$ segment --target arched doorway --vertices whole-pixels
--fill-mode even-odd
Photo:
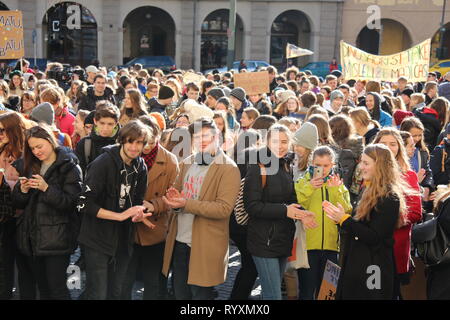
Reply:
[[[0,11],[7,11],[10,9],[2,2],[0,2]]]
[[[362,50],[377,55],[389,55],[403,51],[411,47],[412,43],[410,35],[408,31],[400,22],[389,19],[381,19],[381,29],[370,29],[365,26],[358,35],[356,41],[356,46]]]
[[[270,63],[278,68],[286,67],[286,48],[288,42],[302,48],[310,49],[311,27],[308,18],[303,12],[296,10],[291,10],[281,13],[273,22],[271,28],[270,60]],[[292,59],[293,65],[300,66],[306,64],[309,60],[309,56]]]
[[[436,49],[440,48],[441,33],[439,29],[436,31],[432,38],[431,47],[431,62],[434,63],[438,61],[439,60],[450,59],[450,22],[448,22],[448,23],[444,25],[443,42],[443,47],[446,48],[442,57],[438,57]]]
[[[135,9],[128,14],[125,19],[123,25],[124,34],[123,39],[123,45],[124,51],[123,55],[125,63],[134,58],[142,56],[166,56],[175,57],[175,23],[171,16],[165,11],[159,8],[150,6],[143,6]]]
[[[43,19],[44,49],[47,60],[76,65],[86,66],[93,63],[97,60],[97,23],[92,13],[85,7],[75,2],[61,2],[51,7],[46,13]]]
[[[201,70],[224,67],[227,63],[228,43],[228,35],[227,33],[229,21],[229,9],[219,9],[209,14],[204,20],[201,27]],[[239,15],[236,15],[235,49],[235,55],[234,60],[241,59],[243,58],[243,22]]]

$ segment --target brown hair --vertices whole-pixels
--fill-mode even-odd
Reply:
[[[1,88],[3,92],[3,96],[0,96],[0,102],[6,100],[9,95],[10,89],[9,91],[9,87],[7,83],[7,82],[1,79],[0,80],[0,90]]]
[[[12,157],[17,160],[22,155],[24,146],[24,134],[25,126],[23,122],[21,117],[17,113],[13,112],[7,112],[0,115],[0,122],[5,130],[4,134],[8,137],[9,142],[4,146],[2,151],[5,151],[7,157]]]
[[[125,125],[125,126],[120,129],[117,141],[119,144],[123,145],[127,143],[131,143],[141,138],[144,138],[143,144],[146,145],[150,134],[149,130],[146,125],[139,120],[132,120]]]
[[[325,108],[324,108],[319,105],[314,105],[310,107],[305,117],[305,121],[306,121],[311,117],[316,114],[321,115],[326,119],[330,118],[329,117],[328,113]]]
[[[306,91],[301,95],[300,99],[303,106],[303,107],[308,108],[309,108],[315,104],[316,104],[317,100],[316,94],[314,92],[310,91]]]
[[[425,131],[425,129],[421,121],[415,117],[406,117],[402,122],[400,126],[400,130],[410,132],[410,130],[414,128],[418,129],[422,131],[422,137],[421,139],[416,145],[420,150],[425,151],[429,154],[429,151],[425,143],[423,134]]]
[[[110,102],[105,100],[100,100],[102,101],[97,102],[94,117],[95,120],[98,121],[102,118],[111,118],[115,120],[117,122],[119,121],[120,113],[119,109],[114,105]]]
[[[16,74],[10,79],[9,88],[10,90],[14,90],[17,89],[15,85],[13,80],[14,76],[18,76],[20,78],[20,82],[19,89],[21,89],[23,91],[27,90],[25,86],[25,82],[23,77],[17,74]]]
[[[141,93],[138,89],[130,89],[126,90],[126,92],[129,96],[131,103],[133,111],[131,118],[131,119],[135,119],[139,117],[140,115],[147,114],[145,99],[143,97]],[[126,112],[125,99],[124,99],[121,110],[120,109],[121,114],[121,118],[126,115]]]
[[[370,115],[366,108],[364,107],[358,107],[351,110],[350,109],[349,115],[354,123],[356,121],[362,124],[363,126],[367,127],[372,123],[375,127],[380,128],[380,124],[376,121],[371,119]]]
[[[333,138],[339,146],[343,148],[346,147],[349,140],[351,138],[354,136],[355,130],[352,121],[348,116],[342,115],[335,115],[329,120],[329,124],[331,129]]]
[[[19,109],[22,113],[23,103],[24,98],[30,100],[34,101],[35,102],[35,106],[37,105],[37,101],[35,93],[32,91],[25,91],[22,95],[20,99],[19,107],[20,107]]]
[[[54,151],[59,146],[54,135],[52,131],[49,126],[43,123],[39,123],[38,125],[26,130],[25,132],[24,155],[24,171],[26,175],[35,174],[39,174],[41,167],[41,162],[33,153],[29,146],[28,142],[30,138],[38,138],[46,140],[51,144]]]
[[[59,92],[56,88],[51,87],[46,89],[40,93],[40,99],[41,103],[44,102],[48,102],[53,105],[59,105],[61,102],[61,96]]]
[[[376,92],[380,94],[381,92],[381,83],[377,81],[376,81],[371,80],[367,82],[366,87],[366,92]]]
[[[438,112],[438,118],[440,122],[441,126],[441,129],[447,122],[447,117],[449,105],[447,98],[440,97],[431,102],[429,106],[429,107],[433,109]]]
[[[335,142],[331,134],[331,129],[327,120],[321,115],[314,115],[308,119],[308,122],[313,123],[317,127],[319,139],[320,144],[325,145],[335,145]]]
[[[250,119],[254,120],[260,116],[260,114],[258,110],[256,108],[252,107],[248,107],[243,110],[243,111]]]

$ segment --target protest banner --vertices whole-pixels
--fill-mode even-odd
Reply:
[[[201,81],[205,79],[204,76],[196,74],[197,73],[190,72],[186,72],[183,77],[183,81],[185,85],[186,84],[192,82],[193,82],[199,85],[201,82]]]
[[[240,87],[245,90],[247,95],[252,95],[266,93],[270,92],[269,81],[269,75],[267,71],[261,71],[263,72],[258,72],[236,73],[234,76],[234,88]]]
[[[324,273],[323,279],[319,293],[318,300],[335,300],[335,298],[338,282],[340,272],[341,268],[337,265],[328,260],[327,261]]]
[[[22,16],[22,11],[0,11],[0,59],[18,59],[24,57],[23,23]]]
[[[376,80],[392,82],[396,82],[400,76],[404,76],[411,82],[417,82],[426,81],[429,69],[431,43],[431,39],[427,39],[421,43],[416,45],[409,49],[395,54],[382,56],[378,55],[374,55],[363,51],[343,41],[340,42],[341,63],[342,67],[343,75],[345,79],[363,80]]]

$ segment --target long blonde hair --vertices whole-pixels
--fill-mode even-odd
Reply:
[[[404,225],[407,220],[406,216],[407,208],[405,194],[411,189],[401,175],[401,171],[398,164],[389,148],[381,144],[371,144],[366,147],[363,153],[375,161],[375,172],[369,184],[365,189],[356,210],[355,220],[365,220],[370,221],[370,211],[375,208],[380,199],[389,196],[394,196],[398,198],[400,203],[399,212],[400,212],[397,224],[398,228]]]
[[[382,128],[378,133],[375,138],[373,142],[374,144],[379,143],[380,143],[381,138],[384,136],[392,136],[397,141],[398,147],[398,152],[395,158],[399,164],[400,168],[403,173],[406,173],[406,171],[410,170],[410,165],[408,156],[401,136],[399,131],[397,129],[389,128]]]

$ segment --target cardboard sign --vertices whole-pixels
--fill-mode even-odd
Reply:
[[[23,25],[22,14],[21,11],[0,11],[0,59],[18,59],[24,57]]]
[[[247,95],[252,95],[266,93],[270,92],[269,79],[269,75],[267,71],[257,72],[235,73],[234,77],[234,88],[240,87],[245,90]]]
[[[400,76],[405,76],[411,82],[417,82],[426,81],[428,73],[430,60],[431,38],[405,51],[391,55],[382,56],[370,54],[348,44],[343,41],[340,42],[341,62],[344,79],[365,80],[378,80],[392,82],[396,82]]]
[[[195,73],[190,72],[186,72],[183,77],[183,81],[185,85],[188,83],[193,82],[197,84],[200,84],[201,81],[205,79],[202,75],[199,75]]]
[[[335,298],[338,282],[340,272],[341,268],[337,265],[328,260],[327,262],[324,273],[323,279],[319,293],[318,300],[335,300]]]

